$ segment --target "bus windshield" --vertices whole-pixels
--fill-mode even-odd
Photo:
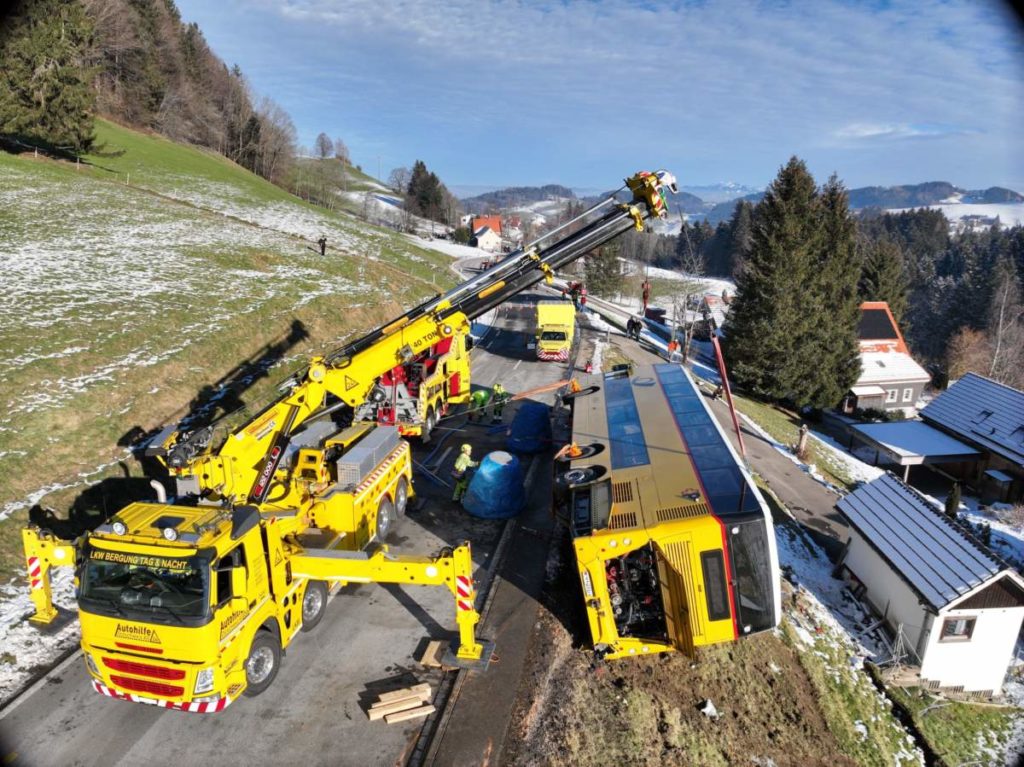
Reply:
[[[154,621],[173,623],[184,617],[193,618],[205,616],[209,610],[209,561],[195,556],[175,558],[150,556],[94,549],[85,564],[81,579],[80,600],[91,600],[123,613],[127,609],[151,613]]]

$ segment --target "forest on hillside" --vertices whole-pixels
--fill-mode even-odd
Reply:
[[[0,144],[16,151],[36,148],[64,157],[78,157],[89,152],[102,155],[106,148],[94,145],[93,119],[97,114],[133,128],[156,132],[176,142],[207,148],[313,203],[333,209],[345,195],[351,160],[346,142],[321,132],[311,150],[298,148],[296,128],[287,112],[270,97],[257,95],[237,65],[228,66],[209,46],[197,24],[184,22],[174,0],[16,0],[0,13]],[[448,222],[455,219],[458,202],[421,160],[411,169],[396,169],[402,180],[395,190],[414,199],[406,206],[411,214]]]
[[[972,371],[1024,389],[1024,226],[952,230],[942,211],[923,208],[891,213],[875,209],[851,212],[848,192],[844,189],[845,218],[852,244],[849,255],[855,274],[856,299],[888,301],[916,358],[932,372],[938,385]],[[758,261],[766,247],[776,247],[770,236],[781,214],[768,203],[769,193],[762,202],[736,201],[731,218],[713,227],[706,221],[684,224],[678,236],[641,235],[623,240],[623,255],[666,268],[735,279],[740,293],[751,290],[750,277],[766,265]],[[783,301],[807,316],[832,322],[840,306],[818,299],[805,281],[790,279],[795,266],[777,272],[775,290],[786,284],[792,296],[778,296],[773,306]],[[807,225],[822,213],[807,201],[802,214],[789,221],[810,243],[821,234]],[[787,254],[777,253],[777,258],[790,257],[803,246],[793,241]],[[842,247],[833,242],[830,259]]]

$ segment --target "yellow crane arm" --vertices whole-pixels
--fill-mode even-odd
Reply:
[[[31,599],[36,609],[35,614],[29,618],[31,622],[44,625],[52,622],[57,616],[58,612],[53,603],[50,571],[52,567],[74,566],[76,550],[74,544],[62,541],[34,526],[30,526],[22,529],[23,545],[26,558]]]
[[[470,662],[480,661],[485,648],[476,638],[475,629],[480,617],[474,606],[475,588],[472,573],[473,566],[469,541],[436,557],[396,556],[389,554],[386,545],[373,552],[330,550],[306,550],[290,559],[292,576],[324,581],[334,581],[342,583],[389,583],[419,585],[446,585],[455,598],[457,623],[459,631],[459,646],[455,655],[458,660]]]

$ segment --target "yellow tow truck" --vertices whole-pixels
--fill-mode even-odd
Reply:
[[[414,494],[410,450],[397,425],[381,425],[379,418],[366,418],[365,404],[394,402],[387,375],[432,358],[443,369],[420,371],[423,383],[436,373],[445,397],[452,397],[451,368],[444,370],[444,356],[458,351],[453,340],[463,338],[467,389],[470,321],[595,248],[665,210],[664,189],[676,190],[672,174],[641,172],[625,182],[633,201],[622,204],[612,196],[475,277],[323,357],[317,357],[283,384],[280,398],[220,440],[215,440],[216,426],[192,429],[185,424],[172,425],[153,438],[146,452],[163,462],[176,485],[175,496],[169,504],[163,485],[156,481],[157,503],[133,503],[75,542],[63,541],[34,525],[23,530],[35,624],[48,624],[56,618],[49,577],[53,566],[75,566],[84,656],[95,690],[107,696],[194,712],[219,712],[242,693],[256,695],[268,687],[278,671],[281,654],[299,630],[311,630],[322,618],[329,583],[383,582],[447,586],[454,598],[459,639],[447,658],[450,664],[486,669],[493,646],[477,640],[471,553],[468,542],[430,558],[390,554],[384,540]]]

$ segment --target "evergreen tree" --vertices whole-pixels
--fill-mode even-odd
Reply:
[[[90,45],[92,27],[79,0],[18,0],[0,26],[0,133],[74,153],[87,152],[93,141],[93,110],[95,97],[90,85],[92,73],[83,65],[84,57]]]
[[[618,245],[613,243],[600,247],[594,252],[587,255],[584,261],[584,273],[588,292],[599,297],[612,298],[622,289],[623,279]]]
[[[885,237],[865,246],[865,255],[858,287],[858,291],[861,301],[886,301],[897,323],[902,325],[902,319],[907,307],[907,285],[903,274],[902,257],[898,244]]]
[[[732,375],[738,383],[758,395],[774,399],[786,398],[802,387],[801,379],[810,373],[794,361],[807,359],[806,353],[798,353],[797,343],[809,336],[809,325],[825,320],[814,306],[807,303],[804,296],[807,285],[811,283],[821,245],[821,219],[815,184],[803,161],[793,156],[769,186],[762,201],[754,208],[750,251],[737,283],[737,291],[726,322],[724,344]]]
[[[957,516],[961,500],[961,488],[959,482],[955,482],[946,500],[945,507],[945,514],[952,520],[957,520]]]
[[[737,276],[741,269],[752,242],[752,223],[753,205],[747,200],[739,200],[729,225],[729,244],[725,275],[731,277]]]
[[[798,360],[797,365],[807,373],[799,380],[793,395],[797,403],[823,407],[834,407],[859,377],[861,370],[857,329],[859,318],[858,280],[861,268],[855,241],[855,224],[850,212],[847,192],[837,177],[832,175],[820,193],[821,240],[805,295],[807,312],[816,316],[807,328],[808,334],[798,343],[794,352]]]

